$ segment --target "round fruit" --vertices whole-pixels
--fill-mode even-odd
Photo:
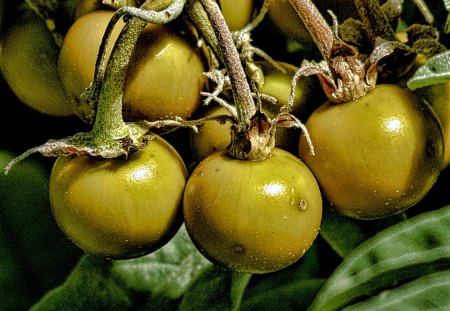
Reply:
[[[78,0],[76,1],[75,14],[75,19],[77,19],[84,15],[97,10],[104,9],[105,9],[105,5],[103,4],[103,0]]]
[[[149,24],[144,30],[138,41],[130,62],[125,79],[124,94],[124,117],[125,121],[166,119],[175,117],[188,118],[192,115],[200,104],[200,92],[204,86],[206,78],[203,74],[204,68],[200,52],[194,47],[178,32],[166,25]],[[98,10],[84,15],[77,19],[68,31],[62,46],[59,61],[59,71],[65,89],[77,114],[86,121],[86,112],[89,108],[82,105],[79,98],[80,94],[86,89],[93,80],[96,60],[100,44],[107,25],[114,12]],[[116,40],[123,25],[119,23],[115,28],[111,38],[109,52]]]
[[[450,85],[449,81],[444,83],[438,84],[420,89],[417,90],[416,93],[425,99],[426,99],[433,109],[441,123],[444,137],[444,162],[443,164],[446,168],[450,163]]]
[[[156,136],[145,149],[135,152],[127,159],[100,159],[87,156],[77,156],[59,157],[55,163],[51,175],[49,188],[51,207],[55,218],[62,231],[80,248],[89,253],[110,258],[131,258],[143,255],[159,248],[173,236],[181,224],[180,205],[187,177],[187,171],[183,161],[173,147],[160,137]]]
[[[230,157],[225,150],[217,152],[203,160],[194,170],[187,183],[183,200],[185,224],[191,238],[205,256],[222,267],[245,273],[264,273],[278,270],[288,266],[298,260],[309,248],[315,239],[319,230],[322,214],[322,201],[319,188],[310,170],[295,156],[281,149],[275,148],[271,157],[264,160],[256,161],[241,160]]]
[[[126,119],[131,120],[147,119],[151,120],[164,119],[172,119],[177,116],[186,119],[190,118],[201,104],[201,97],[200,93],[206,82],[205,69],[199,50],[189,43],[187,39],[166,25],[159,25],[149,24],[144,30],[137,43],[135,52],[131,57],[125,81],[124,104],[124,114]]]
[[[341,104],[326,103],[313,112],[306,124],[314,146],[315,155],[311,154],[304,135],[301,134],[299,152],[300,156],[314,174],[326,198],[335,210],[347,216],[360,219],[371,219],[382,218],[402,212],[422,199],[434,184],[442,168],[443,154],[443,143],[442,132],[435,115],[429,106],[422,102],[409,91],[398,86],[385,84],[378,86],[364,96],[353,101]]]
[[[252,0],[242,0],[238,1],[232,0],[219,0],[220,7],[225,20],[226,20],[227,24],[231,31],[236,31],[241,29],[248,24],[251,20],[253,11],[254,1]]]
[[[12,26],[7,29],[3,40],[2,63],[1,68],[5,79],[12,90],[19,99],[21,101],[28,106],[42,113],[53,116],[66,116],[73,115],[74,112],[66,96],[61,82],[59,78],[57,67],[59,50],[55,42],[44,21],[31,10],[25,10],[21,16],[17,18]]]

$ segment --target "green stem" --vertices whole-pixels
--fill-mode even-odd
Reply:
[[[251,90],[236,47],[233,40],[231,33],[216,1],[212,0],[201,0],[205,10],[217,36],[223,57],[225,66],[229,76],[232,88],[234,101],[235,103],[238,115],[238,127],[247,127],[250,123],[250,119],[256,112],[255,104],[252,97]]]
[[[101,86],[96,114],[92,132],[94,136],[92,143],[97,144],[101,144],[108,140],[122,138],[128,135],[128,129],[123,119],[122,112],[123,89],[126,70],[132,53],[136,44],[138,38],[142,30],[146,26],[147,22],[141,18],[131,17],[122,31],[114,46],[106,67]],[[168,7],[175,1],[172,0],[147,0],[140,8],[146,10],[160,11]]]
[[[193,22],[203,38],[221,64],[224,64],[219,42],[209,19],[200,1],[201,0],[189,0],[186,6],[187,12],[190,18]]]

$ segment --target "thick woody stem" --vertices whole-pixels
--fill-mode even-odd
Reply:
[[[236,47],[233,40],[231,33],[216,1],[212,0],[201,0],[205,10],[214,29],[219,42],[223,57],[225,66],[229,76],[232,87],[234,101],[238,112],[238,126],[246,125],[250,125],[250,118],[256,113],[255,105],[251,94],[251,90]]]
[[[331,54],[334,38],[333,31],[320,12],[311,0],[290,0],[291,4],[307,28],[322,55],[327,62],[331,59]]]

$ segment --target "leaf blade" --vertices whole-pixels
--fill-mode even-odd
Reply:
[[[420,88],[436,84],[446,82],[450,80],[450,49],[441,53],[435,55],[429,58],[428,61],[417,69],[412,78],[407,81],[407,86],[410,90],[414,90]]]
[[[450,206],[438,210],[425,213],[395,225],[384,230],[360,245],[346,257],[329,278],[318,294],[310,307],[310,310],[337,310],[365,296],[375,294],[380,291],[403,281],[450,268],[450,237],[447,232],[450,227]]]

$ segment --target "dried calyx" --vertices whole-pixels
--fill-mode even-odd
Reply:
[[[300,128],[307,133],[306,127],[294,116],[290,112],[291,103],[281,108],[280,112],[271,120],[261,109],[261,96],[257,91],[256,85],[264,79],[253,64],[253,53],[264,58],[276,67],[279,66],[267,54],[251,45],[250,31],[263,19],[271,0],[264,1],[260,12],[253,22],[240,31],[231,33],[216,2],[212,0],[200,0],[201,4],[208,19],[208,23],[198,24],[201,33],[210,38],[207,40],[220,63],[224,64],[225,70],[220,70],[212,68],[208,75],[218,81],[220,88],[211,93],[203,93],[208,97],[205,102],[214,100],[229,110],[234,119],[231,129],[231,142],[227,149],[229,154],[235,158],[249,160],[262,160],[270,157],[275,146],[276,127],[295,127]],[[233,105],[228,104],[216,96],[222,91],[224,84],[228,84],[232,91]],[[206,24],[210,24],[214,35],[210,30],[201,28]]]
[[[344,103],[361,97],[375,87],[376,83],[378,70],[377,68],[379,61],[393,52],[394,48],[393,44],[389,41],[381,41],[377,43],[368,57],[364,60],[362,60],[358,50],[353,46],[343,41],[339,36],[338,31],[339,27],[337,19],[330,10],[329,13],[333,21],[333,26],[329,25],[311,0],[289,0],[308,29],[324,59],[320,63],[304,61],[295,75],[293,83],[293,90],[295,85],[296,80],[301,76],[317,75],[321,82],[326,95],[333,103]],[[292,99],[294,94],[290,94]]]

